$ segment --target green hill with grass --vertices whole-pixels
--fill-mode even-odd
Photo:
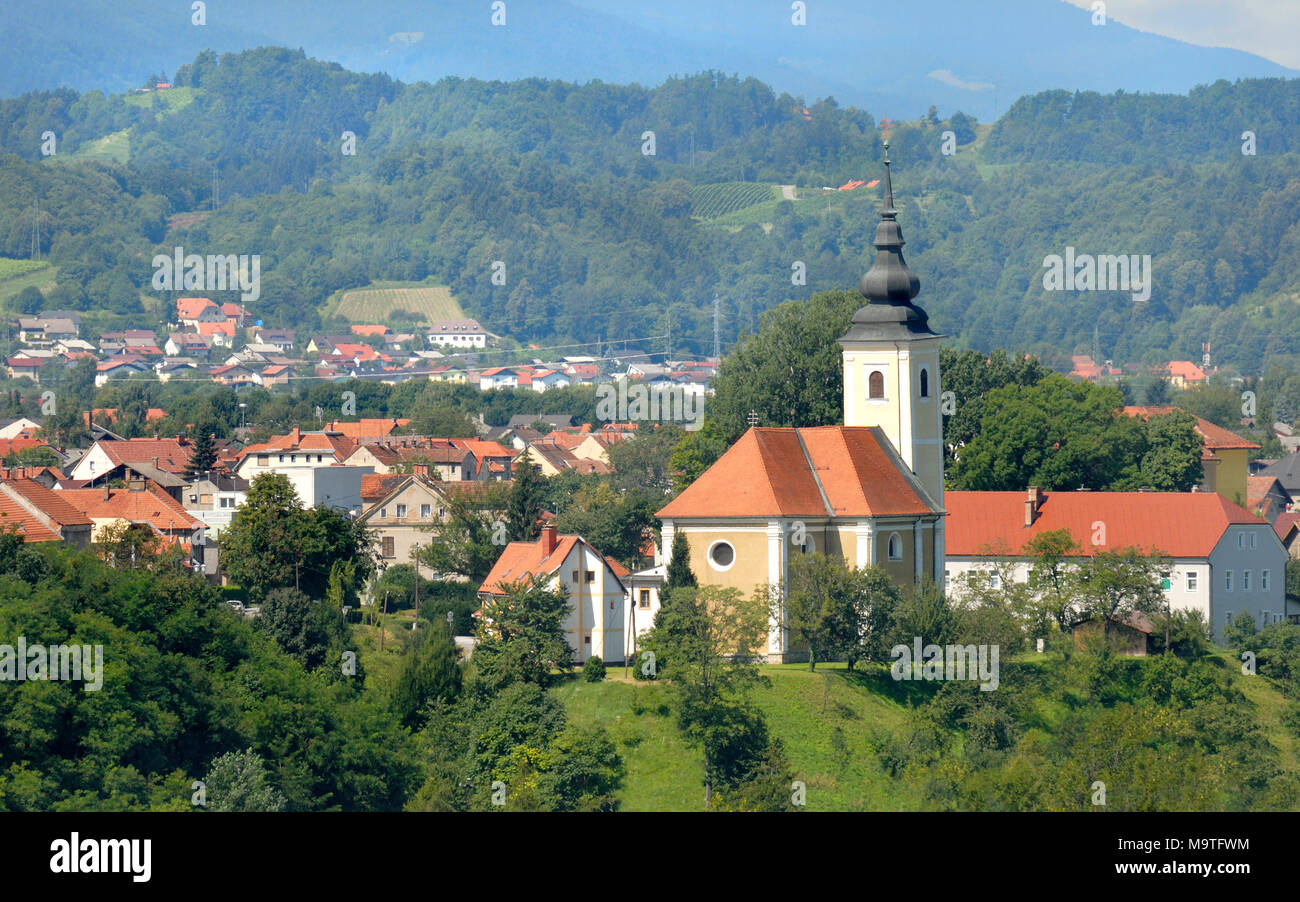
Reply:
[[[1158,655],[1143,659],[1107,659],[1055,652],[1003,661],[1003,686],[986,694],[969,684],[894,681],[886,665],[870,665],[850,674],[843,664],[764,666],[769,685],[752,696],[789,759],[794,779],[805,783],[807,811],[1092,809],[1092,781],[1108,783],[1108,808],[1239,810],[1248,793],[1261,808],[1294,808],[1300,780],[1300,708],[1273,680],[1242,674],[1235,654],[1221,650],[1194,664]],[[703,809],[703,764],[700,752],[682,742],[664,685],[624,680],[622,668],[611,667],[604,683],[586,683],[574,675],[550,690],[574,725],[605,728],[617,745],[627,768],[618,797],[621,811],[690,811]],[[1159,683],[1169,667],[1182,673],[1169,683],[1169,698],[1142,688]]]

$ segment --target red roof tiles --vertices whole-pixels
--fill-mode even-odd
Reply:
[[[1215,493],[1111,492],[1041,492],[1038,514],[1032,526],[1025,527],[1026,492],[949,492],[944,496],[949,515],[946,525],[946,554],[954,556],[979,556],[990,546],[1004,545],[1010,553],[1019,553],[1025,541],[1043,532],[1066,528],[1086,552],[1134,547],[1157,550],[1168,556],[1183,558],[1208,556],[1230,524],[1266,524],[1262,519]],[[1104,543],[1093,546],[1093,535],[1106,538]],[[1096,530],[1099,522],[1105,525],[1103,537]]]
[[[657,513],[663,519],[718,517],[920,515],[938,512],[922,494],[923,489],[894,452],[887,438],[875,428],[830,426],[806,428],[751,428],[721,458],[680,495]]]

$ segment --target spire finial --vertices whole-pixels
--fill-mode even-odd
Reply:
[[[887,137],[883,144],[884,150],[885,182],[884,191],[884,202],[882,212],[882,219],[891,221],[895,220],[897,211],[894,204],[889,154],[888,156],[889,144]]]

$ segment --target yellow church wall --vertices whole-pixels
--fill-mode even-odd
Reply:
[[[1212,490],[1239,505],[1246,507],[1247,498],[1248,449],[1216,449],[1214,453],[1221,459],[1215,479],[1216,485]]]
[[[690,551],[691,566],[699,584],[738,589],[744,597],[749,597],[757,586],[767,584],[769,571],[767,538],[764,526],[750,533],[724,527],[696,528],[680,525],[678,530],[685,533]],[[708,552],[711,545],[718,540],[727,540],[735,550],[735,562],[728,570],[718,570],[709,561]]]

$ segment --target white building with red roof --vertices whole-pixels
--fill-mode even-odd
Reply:
[[[1080,548],[1079,557],[1130,548],[1159,553],[1169,561],[1160,578],[1171,610],[1199,610],[1218,636],[1229,617],[1248,610],[1260,625],[1300,613],[1300,606],[1287,604],[1285,590],[1287,551],[1271,524],[1214,492],[1044,492],[1031,488],[1027,492],[948,492],[947,556],[944,574],[949,590],[959,592],[963,575],[977,570],[1022,582],[1027,579],[1031,563],[1024,551],[1025,542],[1047,531],[1066,530]]]
[[[578,535],[558,535],[553,525],[542,526],[540,538],[535,542],[513,542],[508,544],[479,590],[480,599],[505,595],[510,585],[537,576],[548,588],[561,590],[569,597],[569,610],[564,625],[565,635],[575,660],[580,663],[597,655],[605,662],[622,663],[629,648],[630,634],[627,627],[631,617],[629,595],[623,580],[630,572],[616,561],[603,555]]]

